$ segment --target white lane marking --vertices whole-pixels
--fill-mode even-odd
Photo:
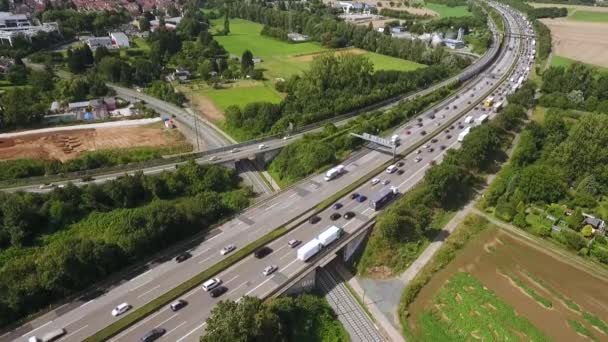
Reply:
[[[426,170],[427,166],[428,165],[425,165],[417,171],[408,178],[398,185],[398,188],[401,189],[402,185],[406,183],[412,179],[421,172]]]
[[[271,209],[277,205],[281,203],[282,202],[278,202],[276,203],[275,203],[271,205],[266,208],[265,207],[265,211],[267,211]]]
[[[140,326],[144,324],[152,319],[161,313],[165,311],[162,309],[157,312],[156,313],[149,316],[141,321],[137,324],[134,325],[130,328],[124,331],[111,340],[109,341],[116,341],[120,340],[121,337],[126,335]]]
[[[143,276],[152,271],[152,269],[151,269],[147,271],[132,279],[131,278],[131,282],[132,282],[138,279]]]
[[[203,323],[196,327],[187,334],[183,336],[175,342],[180,342],[186,338],[197,330],[206,325],[206,322],[203,322]]]
[[[295,193],[291,195],[287,198],[290,199],[298,195],[299,194]]]
[[[243,283],[232,290],[232,292],[235,292],[236,291],[241,287],[245,285],[247,285],[248,282],[245,282]]]
[[[267,279],[254,288],[249,291],[245,294],[245,296],[249,295],[249,294],[269,281],[272,280],[272,277],[271,277]]]
[[[174,314],[167,319],[158,324],[155,328],[157,328],[161,326],[165,323],[177,316],[177,313]]]
[[[294,259],[293,261],[288,264],[282,269],[283,271],[287,269],[288,268],[297,261],[298,261],[298,259]]]
[[[160,284],[143,293],[136,297],[138,298],[138,299],[144,296],[145,296],[151,292],[159,288],[160,286]]]
[[[95,300],[91,300],[81,305],[80,308],[81,308],[93,302]]]
[[[37,328],[34,329],[22,335],[22,337],[23,337],[32,333],[35,331],[36,331],[52,323],[54,321],[50,321],[46,323]]]
[[[228,283],[238,278],[240,276],[237,275],[235,276],[229,280],[224,283]]]
[[[168,331],[164,336],[166,336],[170,334],[172,332],[176,330],[183,325],[187,323],[187,321],[185,321],[181,323],[174,328]]]
[[[352,220],[350,220],[346,223],[341,226],[345,227],[348,226],[348,225],[354,221],[355,220],[350,219]]]
[[[70,333],[62,338],[60,339],[66,339],[75,334],[88,327],[88,325],[86,325]]]
[[[205,240],[204,242],[207,242],[212,240],[218,237],[225,232],[221,231],[221,232],[217,234],[211,238]]]
[[[197,292],[202,290],[202,287],[198,287],[196,288],[189,293],[183,297],[181,298],[185,299],[189,297]]]
[[[206,258],[198,262],[198,264],[201,264],[213,257],[215,255],[211,255]]]
[[[291,256],[291,254],[293,253],[289,252],[287,253],[281,257],[280,256],[280,260],[282,260],[286,258],[287,257]]]
[[[5,333],[1,335],[0,334],[0,338],[1,338],[11,333],[9,332],[11,331],[9,331]]]
[[[275,250],[274,253],[277,253],[283,249],[287,247],[287,245],[283,245],[283,246]]]
[[[67,327],[76,322],[82,319],[84,317],[79,317],[75,319],[74,319],[71,321],[70,321],[63,326],[66,327]]]
[[[368,207],[367,209],[362,212],[362,214],[365,214],[367,212],[372,210],[372,209]]]
[[[193,255],[193,257],[197,257],[202,254],[210,250],[211,249],[207,248]]]

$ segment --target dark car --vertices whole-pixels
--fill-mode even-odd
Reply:
[[[417,118],[418,123],[419,122],[422,122],[423,119],[419,117],[420,118]]]
[[[271,253],[272,253],[273,250],[269,247],[265,246],[260,248],[254,252],[254,256],[259,259],[260,259],[266,256]]]
[[[398,176],[399,175],[403,175],[405,171],[400,169],[400,170],[397,171]]]
[[[149,342],[154,341],[161,337],[161,336],[165,334],[166,330],[163,328],[154,328],[145,334],[141,339],[142,342]]]
[[[357,201],[361,203],[365,201],[367,198],[366,196],[362,195],[360,195],[357,199]]]
[[[182,300],[180,299],[170,304],[170,309],[175,312],[179,310],[188,304],[185,300]]]
[[[350,211],[348,213],[347,211],[344,215],[344,218],[348,220],[349,219],[353,218],[355,215],[355,213]]]
[[[418,127],[422,127],[423,125],[420,121],[417,125]]]
[[[315,215],[309,218],[309,223],[311,224],[315,224],[321,220],[321,218],[319,216]]]
[[[457,109],[457,105],[453,105],[453,109]]]
[[[353,193],[350,195],[350,199],[357,199],[360,195],[357,193]]]
[[[224,286],[219,286],[210,291],[210,296],[214,298],[221,296],[223,294],[228,291],[228,288]]]
[[[189,254],[191,253],[185,252],[177,256],[175,259],[176,262],[180,263],[188,259],[193,255]]]
[[[452,135],[447,135],[446,137],[447,139],[451,139],[452,137]]]
[[[456,127],[453,125],[451,125],[450,128],[452,130]]]
[[[336,210],[340,210],[338,209],[342,208],[343,205],[340,203],[336,203],[333,205],[333,209]]]
[[[432,140],[431,138],[431,143],[435,143],[438,142],[438,139],[434,138]]]
[[[334,221],[339,219],[341,216],[342,215],[338,213],[334,213],[330,215],[330,219]]]
[[[463,126],[462,124],[458,126],[460,130],[461,129],[464,129],[464,124]]]
[[[401,161],[396,164],[398,168],[399,167],[402,167],[404,164],[405,163]]]
[[[428,151],[429,152],[431,153],[434,152],[434,148],[429,148]]]
[[[445,145],[441,145],[440,148],[441,150],[445,150],[446,148],[446,146]]]
[[[424,136],[425,134],[426,136],[426,130],[425,132],[424,130],[419,133]]]

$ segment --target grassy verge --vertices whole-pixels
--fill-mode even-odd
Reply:
[[[421,290],[431,279],[434,274],[448,265],[455,257],[457,252],[465,246],[468,241],[486,229],[495,227],[489,221],[482,217],[475,215],[468,215],[463,221],[449,237],[435,255],[422,269],[404,290],[399,307],[399,312],[400,318],[404,331],[406,337],[411,337],[411,333],[407,321],[409,305],[413,302]]]
[[[116,335],[150,314],[158,310],[172,301],[188,292],[205,281],[254,252],[258,248],[274,240],[289,231],[288,227],[283,226],[256,240],[233,254],[171,290],[153,300],[140,308],[136,309],[132,313],[101,330],[84,341],[88,342],[99,341],[104,341]]]
[[[594,341],[596,341],[594,337],[591,333],[584,325],[579,322],[575,320],[570,320],[569,318],[568,323],[571,328],[579,334],[588,337]]]
[[[513,275],[505,272],[500,272],[516,284],[517,288],[518,287],[544,307],[549,309],[553,307],[551,300],[548,299],[542,296],[532,288],[526,284],[520,279]]]

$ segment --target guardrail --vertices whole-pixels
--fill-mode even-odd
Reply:
[[[85,177],[91,177],[115,173],[132,172],[148,168],[180,163],[190,160],[228,151],[234,148],[242,148],[281,138],[284,134],[274,134],[239,143],[204,151],[139,162],[86,170],[63,173],[52,175],[39,176],[0,181],[0,189],[31,185],[51,183],[53,182],[74,180]],[[390,105],[412,96],[422,96],[455,83],[463,83],[483,71],[495,58],[499,50],[491,48],[475,63],[464,69],[461,74],[435,84],[428,88],[418,91],[413,91],[392,97],[370,105],[327,119],[297,128],[291,133],[300,134],[320,128],[329,123],[336,123],[353,117],[365,112],[376,110]]]

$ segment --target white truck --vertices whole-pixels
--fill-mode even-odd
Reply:
[[[322,249],[323,245],[318,239],[315,238],[308,242],[297,250],[297,258],[302,261],[305,261],[309,259],[316,254]]]
[[[343,230],[336,226],[334,225],[329,227],[317,237],[317,240],[321,242],[322,245],[326,247],[336,240],[343,234]]]
[[[326,172],[325,177],[325,181],[329,181],[335,178],[344,172],[345,168],[345,166],[343,165],[339,165],[333,168],[332,168]]]
[[[461,132],[458,136],[458,142],[462,142],[467,135],[468,135],[470,131],[470,127],[467,127],[466,129]]]
[[[487,114],[483,114],[475,120],[475,124],[478,125],[480,125],[486,121],[487,121],[489,116]]]
[[[394,145],[398,145],[400,141],[399,135],[396,134],[391,136],[391,143]]]
[[[502,102],[497,102],[493,107],[495,113],[498,113],[502,108]]]
[[[472,116],[468,115],[470,116],[465,117],[464,122],[466,124],[470,124],[474,120],[473,116]]]

